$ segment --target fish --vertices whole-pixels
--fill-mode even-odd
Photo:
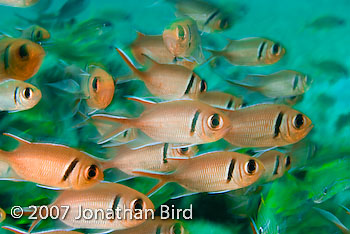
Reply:
[[[0,0],[0,5],[10,6],[14,7],[18,7],[23,8],[32,6],[36,4],[39,0]]]
[[[175,6],[177,10],[177,16],[186,16],[190,17],[196,21],[198,25],[199,30],[207,33],[212,32],[217,32],[229,29],[232,25],[232,19],[229,14],[227,14],[223,11],[217,7],[205,1],[197,0],[193,0],[189,1],[185,0],[175,0]]]
[[[189,232],[185,228],[181,221],[177,220],[167,219],[163,219],[160,217],[155,217],[155,219],[150,219],[145,222],[142,224],[135,227],[123,230],[117,231],[112,232],[111,234],[138,234],[142,233],[153,234],[188,234]]]
[[[161,181],[146,194],[150,194],[168,182],[175,182],[191,192],[222,192],[244,188],[256,182],[261,177],[265,170],[263,164],[257,159],[244,154],[242,154],[235,152],[219,151],[204,154],[182,161],[175,171],[171,173],[165,173],[153,172],[142,170],[138,171],[134,171],[134,173],[144,176],[155,178]]]
[[[142,103],[145,107],[145,109],[141,115],[137,118],[130,119],[126,118],[103,114],[96,114],[92,116],[93,120],[97,119],[112,122],[120,123],[123,125],[104,137],[97,143],[102,144],[113,138],[114,136],[128,128],[137,128],[157,142],[197,144],[212,142],[219,140],[229,131],[231,124],[229,118],[220,111],[202,102],[191,100],[179,100],[157,103],[148,102],[142,99],[129,97],[128,99]]]
[[[306,115],[285,105],[271,104],[259,104],[232,111],[228,110],[220,109],[231,119],[232,127],[229,132],[225,135],[224,139],[231,144],[235,146],[246,147],[269,147],[289,145],[299,141],[306,137],[313,127],[312,122]]]
[[[60,20],[67,20],[71,19],[75,17],[84,11],[88,6],[90,2],[90,0],[67,0],[63,6],[60,9],[57,15],[57,18]]]
[[[328,15],[326,16],[321,16],[315,19],[310,23],[306,26],[309,27],[317,29],[330,29],[338,27],[343,26],[346,24],[346,20],[337,16]]]
[[[43,48],[38,44],[26,39],[19,39],[6,37],[0,38],[0,52],[1,56],[0,67],[0,79],[9,78],[25,81],[35,75],[39,69],[42,63],[45,56],[45,52]]]
[[[196,96],[200,93],[205,92],[207,88],[207,84],[205,80],[201,79],[196,73],[189,69],[185,67],[179,65],[173,64],[160,64],[148,57],[151,64],[149,68],[144,71],[138,70],[126,54],[119,49],[117,49],[118,52],[127,65],[128,65],[135,75],[144,82],[146,86],[150,93],[156,96],[167,100],[178,99],[186,95],[190,97]]]
[[[61,214],[65,211],[65,206],[69,206],[69,211],[63,219],[61,215],[58,220],[62,223],[70,227],[78,229],[82,228],[89,229],[109,229],[120,230],[134,227],[143,223],[149,218],[153,217],[154,206],[151,200],[143,194],[133,189],[121,184],[105,182],[98,184],[91,188],[84,190],[76,191],[68,190],[62,191],[54,202],[48,206],[49,208],[55,206],[59,208]],[[104,215],[100,212],[98,216],[91,219],[86,219],[79,213],[81,208],[86,209],[90,209],[94,213],[98,210],[102,211]],[[40,222],[40,216],[32,225],[30,229],[31,230]],[[125,212],[126,208],[130,210],[130,212]]]
[[[189,18],[181,18],[176,20],[171,24],[165,28],[162,35],[164,44],[169,51],[177,58],[185,58],[192,59],[196,60],[199,64],[204,62],[204,56],[202,51],[201,40],[196,23],[193,19]]]
[[[113,23],[109,20],[104,19],[100,18],[93,18],[82,22],[75,26],[75,27],[70,36],[76,40],[87,40],[87,38],[94,38],[103,36],[108,33],[113,29]]]
[[[138,63],[145,66],[148,60],[145,55],[151,58],[155,61],[161,64],[177,64],[185,67],[192,70],[198,65],[195,61],[190,61],[186,59],[179,59],[173,54],[168,50],[164,43],[162,35],[146,35],[137,31],[137,37],[133,43],[129,47],[133,56]]]
[[[327,220],[332,223],[340,229],[343,234],[349,234],[350,232],[349,228],[348,228],[332,213],[328,211],[317,207],[313,207],[314,211],[315,210],[322,216]]]
[[[37,25],[33,25],[25,29],[16,29],[21,32],[21,38],[27,39],[33,42],[39,43],[49,40],[51,36],[49,32],[44,28]]]
[[[0,209],[0,222],[1,224],[4,220],[5,222],[6,217],[6,213],[1,207]]]
[[[227,45],[222,51],[207,50],[212,53],[212,57],[221,56],[227,59],[227,61],[233,65],[244,66],[262,66],[269,65],[273,64],[277,62],[283,57],[286,52],[285,48],[279,43],[270,40],[265,38],[260,38],[255,37],[251,38],[246,38],[238,40],[229,40]]]
[[[112,159],[105,161],[101,161],[101,163],[103,170],[110,168],[115,168],[120,170],[129,175],[134,175],[133,171],[138,169],[154,171],[168,172],[174,170],[178,164],[179,161],[188,159],[195,155],[198,151],[198,146],[181,147],[173,144],[163,143],[164,144],[159,144],[147,146],[141,148],[135,149],[131,149],[126,146],[115,147],[109,148],[107,152],[107,156],[111,156]]]
[[[11,79],[7,79],[5,80],[0,80],[0,111],[21,111],[30,109],[37,105],[41,99],[42,95],[40,90],[34,86],[28,83],[22,81]]]
[[[227,93],[215,91],[211,91],[209,92],[204,92],[198,95],[198,100],[199,100],[212,106],[224,109],[234,110],[238,109],[242,107],[243,102],[242,98],[237,97]]]
[[[247,89],[253,91],[259,92],[267,97],[276,98],[283,97],[296,96],[304,94],[310,87],[313,80],[308,76],[296,71],[288,70],[283,70],[269,75],[249,75],[241,81],[231,80],[226,80],[230,83]]]
[[[19,146],[14,150],[9,152],[5,151],[0,151],[0,160],[10,165],[12,170],[18,175],[17,179],[29,181],[45,186],[54,188],[79,190],[88,188],[103,180],[103,172],[97,160],[87,154],[72,148],[62,145],[46,143],[32,143],[11,134],[5,133],[3,134],[19,141]]]
[[[38,233],[45,234],[83,234],[82,232],[72,231],[67,231],[61,230],[63,231],[54,231],[40,232]],[[12,232],[16,234],[27,234],[28,232],[24,230],[20,230],[20,229],[8,226],[3,226],[2,228],[8,231]],[[30,232],[33,234],[36,234],[32,232]]]
[[[304,95],[297,95],[295,96],[284,97],[276,98],[274,101],[275,104],[282,104],[284,105],[293,106],[299,103],[303,100]]]

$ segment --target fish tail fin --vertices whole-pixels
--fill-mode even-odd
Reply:
[[[142,72],[136,68],[136,67],[132,62],[130,58],[126,55],[126,53],[121,50],[122,49],[116,48],[117,51],[122,58],[125,62],[130,68],[134,74],[140,77],[143,77],[143,72]]]
[[[319,208],[315,207],[312,209],[315,209],[321,215],[326,219],[334,224],[345,234],[349,234],[350,232],[350,230],[346,227],[344,225],[335,215],[330,212]]]
[[[16,234],[23,234],[27,233],[26,231],[18,229],[13,227],[7,226],[3,226],[2,228],[8,231],[12,232]]]
[[[141,176],[150,177],[156,179],[160,180],[159,181],[152,189],[148,191],[146,195],[149,196],[159,189],[168,182],[169,182],[167,178],[168,176],[168,174],[157,172],[141,170],[134,170],[133,173]]]

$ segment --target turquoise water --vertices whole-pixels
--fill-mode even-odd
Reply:
[[[350,216],[342,206],[350,208],[349,192],[350,178],[348,174],[350,147],[350,81],[349,77],[350,5],[349,0],[291,1],[258,0],[244,1],[219,0],[214,2],[233,16],[239,16],[230,29],[221,32],[201,35],[203,48],[212,49],[222,49],[226,44],[226,39],[240,39],[248,37],[265,37],[281,43],[286,49],[286,55],[277,63],[269,66],[257,67],[234,66],[222,59],[218,59],[218,65],[214,68],[207,62],[194,70],[208,82],[209,90],[225,91],[243,97],[249,105],[271,101],[261,96],[256,96],[239,88],[225,84],[223,79],[241,77],[247,74],[268,74],[286,69],[297,70],[310,76],[313,80],[312,86],[305,94],[302,101],[292,107],[304,113],[313,121],[314,128],[306,138],[316,144],[317,150],[313,160],[302,168],[297,168],[287,173],[280,179],[262,186],[261,190],[255,191],[245,194],[231,192],[227,194],[198,194],[172,200],[166,191],[174,185],[166,186],[151,199],[158,206],[164,203],[186,208],[193,204],[193,220],[183,222],[190,233],[252,233],[250,216],[256,223],[257,229],[264,233],[341,233],[340,229],[313,208],[321,208],[334,214],[346,227],[350,228]],[[115,47],[124,48],[136,39],[136,31],[149,35],[157,35],[162,33],[163,29],[175,19],[175,9],[172,2],[163,0],[151,1],[123,1],[91,0],[87,7],[72,13],[68,20],[47,28],[51,33],[52,39],[43,47],[48,51],[40,72],[28,81],[42,88],[43,99],[36,107],[28,111],[12,113],[1,113],[0,131],[15,133],[30,141],[59,143],[78,148],[99,157],[105,157],[105,149],[96,143],[96,130],[90,126],[79,128],[73,127],[82,120],[72,116],[72,98],[57,93],[44,84],[61,80],[61,73],[50,70],[62,59],[69,64],[76,64],[83,68],[90,62],[102,63],[114,78],[129,74],[129,69],[115,51]],[[57,192],[39,188],[32,183],[0,181],[0,207],[8,212],[14,204],[23,206],[47,204],[55,198]],[[0,6],[0,31],[15,37],[20,36],[15,27],[25,28],[33,24],[17,16],[19,15],[34,19],[42,14],[56,13],[65,2],[57,0],[47,9],[43,0],[38,5],[31,8],[23,9]],[[107,113],[130,116],[136,116],[141,110],[138,105],[125,101],[124,95],[146,96],[150,94],[140,82],[117,85],[114,98],[110,106],[105,109]],[[77,42],[68,33],[80,22],[95,17],[104,19],[112,22],[112,27],[103,35],[88,34],[89,40]],[[326,16],[333,16],[345,21],[343,25],[312,27],[308,26],[316,19]],[[123,183],[145,193],[157,182],[151,179],[134,179]],[[14,220],[9,217],[0,225],[11,225],[27,229],[30,223],[27,219]],[[206,146],[201,146],[201,150],[222,149],[228,144],[220,141]],[[326,199],[316,203],[311,194],[324,193]],[[342,168],[332,168],[326,164],[338,159]],[[13,143],[3,137],[0,141],[4,149]],[[324,170],[309,177],[304,175],[323,166]],[[55,48],[59,40],[63,48],[58,52]],[[44,229],[55,224],[45,223],[40,227]],[[86,55],[86,57],[73,57],[73,55]],[[205,51],[206,58],[211,55]],[[264,201],[261,206],[260,196]]]

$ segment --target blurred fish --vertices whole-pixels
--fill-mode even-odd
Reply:
[[[20,138],[6,133],[6,135],[17,140],[20,145],[12,152],[0,151],[0,160],[1,160],[11,165],[11,167],[18,176],[18,177],[12,179],[25,180],[54,188],[71,189],[86,189],[103,180],[103,173],[98,162],[96,160],[85,153],[69,147],[61,145],[40,143],[31,143]]]
[[[204,92],[200,94],[199,94],[198,98],[199,100],[212,106],[224,109],[228,109],[233,110],[238,109],[242,106],[243,102],[242,98],[237,97],[227,93],[212,91],[208,92]]]
[[[199,30],[205,32],[214,32],[226,30],[232,26],[232,20],[229,14],[224,13],[222,10],[211,4],[205,1],[197,0],[172,0],[176,3],[175,7],[178,9],[177,16],[187,16],[193,18],[197,23]]]
[[[73,231],[48,231],[46,232],[40,232],[38,233],[45,234],[82,234],[81,232]],[[8,231],[18,234],[26,234],[29,232],[22,230],[18,229],[13,227],[5,226],[2,227],[2,228]],[[33,234],[36,234],[32,232],[30,232]]]
[[[264,38],[246,38],[239,40],[228,40],[229,42],[225,48],[221,51],[207,50],[211,52],[213,57],[222,56],[226,58],[228,62],[234,65],[245,66],[261,66],[273,64],[277,62],[284,56],[285,52],[285,48],[280,44]]]
[[[37,3],[40,0],[0,0],[0,5],[3,5],[15,7],[29,7]]]
[[[61,20],[68,20],[75,17],[84,11],[88,6],[90,2],[90,0],[67,0],[65,4],[61,7],[57,15],[57,18]]]
[[[204,154],[190,159],[184,160],[178,166],[176,170],[172,173],[167,174],[147,171],[135,171],[137,174],[154,178],[161,180],[155,187],[150,190],[148,194],[150,194],[168,182],[175,182],[190,191],[195,192],[226,192],[224,191],[239,189],[250,185],[256,182],[264,172],[264,166],[259,160],[243,154],[232,152],[218,151]]]
[[[219,140],[228,132],[231,126],[231,123],[228,117],[221,112],[210,106],[201,102],[190,100],[178,100],[160,103],[157,104],[136,98],[128,98],[142,103],[146,106],[144,112],[137,118],[129,119],[115,116],[100,114],[93,115],[92,118],[107,121],[121,123],[122,126],[104,137],[99,142],[100,144],[106,142],[114,137],[114,136],[128,128],[138,128],[143,132],[154,140],[160,142],[198,144],[212,142]]]
[[[165,143],[163,144],[159,144],[148,146],[143,147],[138,149],[131,149],[127,146],[115,147],[109,149],[107,155],[112,156],[112,159],[105,161],[101,162],[103,170],[110,168],[115,168],[120,170],[127,174],[132,175],[134,170],[144,170],[157,171],[168,172],[174,170],[178,164],[179,160],[185,160],[190,158],[196,154],[198,150],[197,146],[183,147],[180,148],[180,146],[172,144]]]
[[[184,227],[181,221],[177,220],[166,219],[166,220],[159,217],[155,217],[155,219],[149,219],[145,222],[142,224],[135,227],[123,230],[117,231],[112,232],[111,234],[138,234],[142,233],[153,234],[187,234],[189,233]]]
[[[281,104],[291,106],[297,105],[296,104],[301,102],[303,99],[303,95],[296,95],[298,96],[294,96],[284,97],[276,98],[274,101],[275,104]]]
[[[70,37],[74,38],[74,40],[88,40],[92,38],[95,38],[103,36],[107,33],[111,31],[113,27],[112,21],[99,18],[93,18],[82,22],[75,26],[73,30],[70,35]]]
[[[299,72],[294,71],[290,70],[284,70],[268,75],[248,75],[245,79],[241,81],[231,80],[227,80],[228,82],[250,90],[259,92],[268,97],[275,98],[301,95],[309,89],[312,82],[311,78]]]
[[[40,90],[34,86],[28,83],[22,81],[10,79],[0,81],[0,111],[21,111],[30,109],[37,105],[41,99],[42,95]]]
[[[193,59],[200,63],[204,62],[204,56],[202,51],[201,40],[196,23],[195,21],[190,18],[186,18],[182,19],[178,19],[172,23],[172,24],[165,28],[163,32],[163,40],[164,44],[171,53],[177,58],[184,58]]]
[[[195,96],[202,92],[206,91],[207,86],[206,82],[197,75],[193,71],[181,66],[174,64],[162,64],[158,63],[150,58],[147,59],[151,62],[150,66],[147,70],[143,71],[138,70],[128,57],[121,50],[117,49],[118,52],[125,62],[128,65],[135,75],[143,81],[150,92],[154,95],[160,97],[164,99],[177,99],[187,95],[191,97]]]
[[[324,60],[322,61],[312,62],[311,65],[318,68],[322,73],[326,73],[331,75],[334,76],[338,76],[331,80],[332,81],[336,81],[337,79],[335,78],[345,78],[349,76],[349,74],[348,70],[344,65],[337,61],[333,60]]]
[[[326,219],[331,222],[335,225],[341,230],[343,234],[349,234],[350,232],[350,231],[335,215],[330,212],[326,210],[315,207],[312,208],[316,210],[316,211]]]
[[[33,25],[25,29],[16,29],[22,33],[21,38],[27,39],[37,43],[40,43],[49,39],[50,39],[51,36],[49,32],[44,28],[37,25]]]
[[[0,38],[0,53],[2,58],[0,62],[0,79],[6,78],[10,77],[14,79],[23,80],[23,81],[28,79],[35,75],[39,69],[45,56],[45,52],[43,48],[39,45],[33,42],[26,39],[18,39],[6,37]]]
[[[329,29],[338,27],[343,26],[346,24],[346,20],[337,16],[328,15],[326,16],[322,16],[315,19],[310,23],[305,26],[308,27],[314,28],[319,30],[322,29]]]
[[[93,187],[85,190],[77,191],[67,190],[62,192],[54,202],[47,207],[58,206],[61,215],[65,210],[65,206],[69,206],[69,211],[64,218],[60,215],[58,220],[68,226],[75,228],[98,229],[109,229],[120,230],[134,227],[143,223],[153,213],[154,206],[150,199],[142,193],[123,185],[114,183],[100,183]],[[82,208],[91,210],[95,212],[98,210],[104,210],[98,216],[91,219],[87,219],[80,213]],[[40,220],[40,216],[32,225],[30,230],[32,230]],[[131,212],[126,212],[126,209],[131,210]]]
[[[313,127],[311,120],[303,114],[285,105],[269,104],[260,104],[232,111],[228,110],[223,110],[224,113],[231,119],[232,127],[229,132],[224,138],[227,141],[233,145],[244,147],[268,147],[289,145],[297,142],[304,138],[310,131]]]
[[[0,225],[6,218],[6,212],[2,209],[0,207]]]

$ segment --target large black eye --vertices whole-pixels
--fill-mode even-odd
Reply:
[[[303,126],[304,122],[304,118],[302,114],[297,114],[295,118],[294,119],[293,123],[296,129],[299,129]]]
[[[94,77],[92,83],[92,87],[95,92],[97,91],[98,87],[98,82],[99,78],[98,77]]]
[[[23,59],[27,59],[29,55],[26,44],[23,44],[19,49],[19,56]]]
[[[262,234],[263,232],[263,228],[261,226],[259,229],[259,234]]]
[[[142,199],[138,199],[134,201],[133,202],[132,208],[135,212],[135,210],[143,210],[143,201]]]
[[[23,92],[24,96],[26,99],[30,99],[32,96],[33,92],[32,88],[27,88],[29,87],[25,88]]]
[[[201,93],[206,91],[207,89],[207,84],[205,80],[203,78],[201,81],[200,87],[200,91]]]
[[[42,33],[39,29],[39,31],[37,31],[36,36],[37,41],[38,40],[42,39]]]
[[[97,167],[96,165],[92,165],[88,168],[87,175],[87,179],[90,180],[95,178],[96,177],[98,172],[97,171]]]
[[[181,155],[182,154],[186,154],[189,150],[189,148],[187,147],[183,147],[185,148],[180,148]]]
[[[184,229],[182,225],[179,223],[175,223],[175,224],[171,226],[170,231],[171,234],[180,234],[184,233]]]
[[[218,129],[222,127],[223,123],[222,117],[218,114],[213,114],[208,120],[209,127],[212,129]]]
[[[281,47],[279,43],[275,43],[272,47],[272,54],[275,55],[279,54],[280,50],[280,46]]]
[[[250,160],[246,163],[245,170],[247,174],[251,175],[255,172],[257,168],[257,164],[255,160],[252,159]]]
[[[184,33],[184,28],[180,25],[178,25],[177,27],[178,31],[177,29],[178,33],[178,38],[182,40],[184,40],[185,32]]]
[[[227,18],[222,19],[220,22],[220,26],[219,24],[220,29],[226,29],[227,28],[229,23],[229,19]]]
[[[291,164],[291,159],[289,155],[287,155],[285,159],[285,168],[287,168],[288,170],[288,168]]]

